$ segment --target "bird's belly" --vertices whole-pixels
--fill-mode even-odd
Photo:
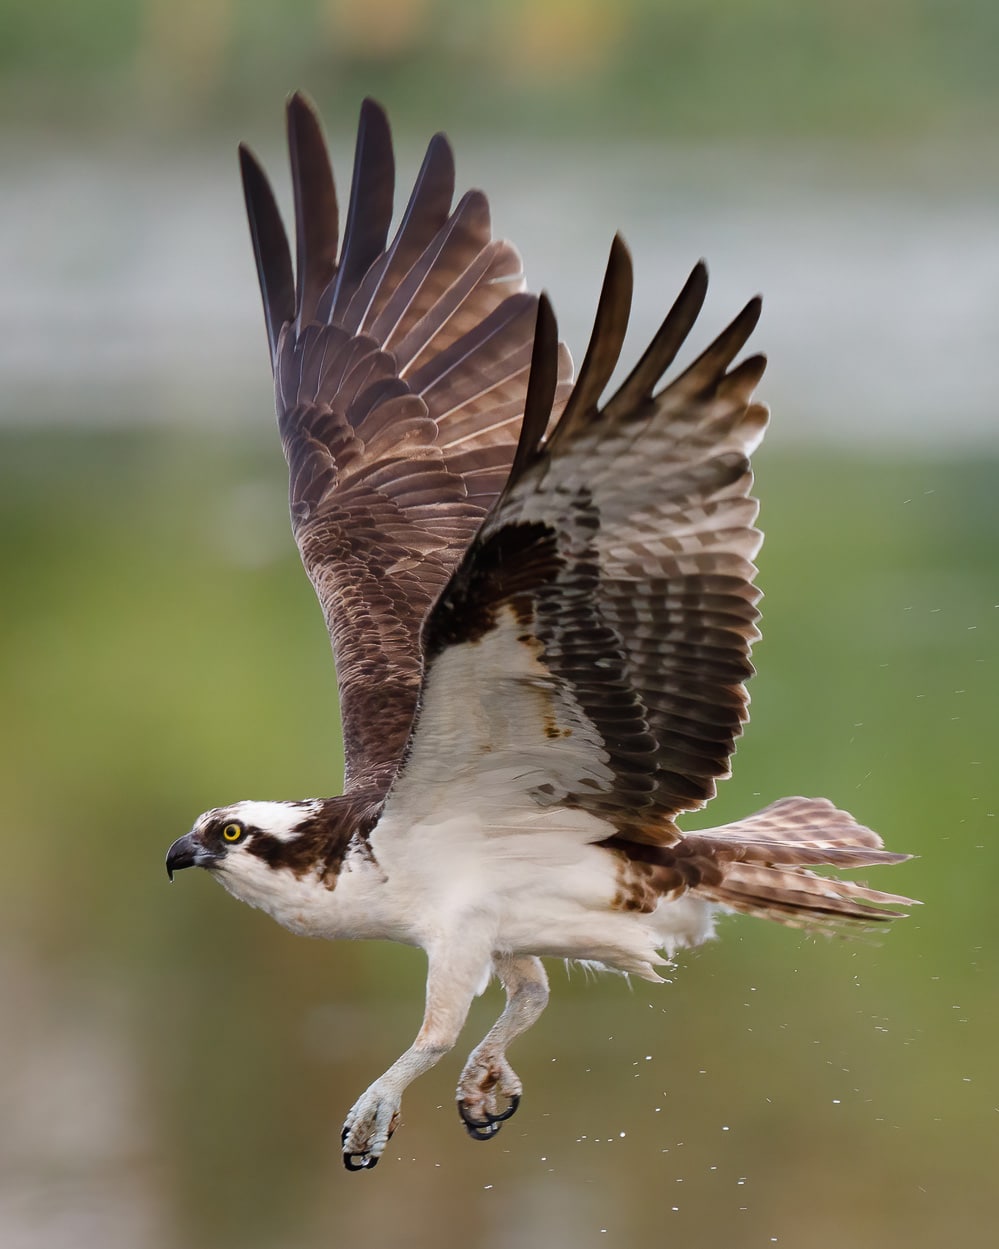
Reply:
[[[508,899],[499,928],[497,945],[503,952],[533,954],[600,963],[608,967],[658,980],[654,968],[680,949],[699,944],[713,934],[714,905],[688,894],[676,899],[663,899],[654,911],[645,913],[620,909],[610,886],[597,894],[587,874],[567,872],[548,881],[550,888]]]
[[[630,911],[622,900],[617,857],[593,841],[592,817],[572,812],[561,812],[564,823],[538,821],[536,810],[525,827],[461,829],[460,846],[446,855],[443,843],[437,849],[451,868],[438,877],[447,893],[435,907],[435,888],[427,881],[424,905],[436,921],[464,912],[495,926],[494,949],[502,953],[532,954],[603,963],[610,967],[657,979],[653,967],[678,949],[700,943],[712,935],[714,905],[690,895],[662,900],[652,912]],[[442,843],[450,841],[450,830],[437,829]],[[432,839],[423,844],[428,857],[433,858]]]

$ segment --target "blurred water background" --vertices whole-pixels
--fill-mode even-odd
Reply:
[[[312,1249],[320,1245],[581,1249],[646,1244],[712,1249],[990,1243],[998,1136],[996,734],[999,208],[999,11],[993,3],[634,0],[366,0],[90,0],[87,5],[8,0],[0,10],[0,652],[3,875],[0,886],[0,1239],[4,1249]],[[339,1166],[339,1123],[357,1093],[407,1045],[422,1011],[422,955],[395,947],[314,944],[290,936],[192,872],[167,889],[162,855],[201,809],[238,798],[335,793],[340,769],[334,682],[323,625],[290,540],[259,306],[235,168],[235,141],[247,138],[273,168],[286,204],[281,104],[300,86],[324,111],[344,192],[358,101],[372,93],[391,110],[404,194],[432,131],[446,128],[457,146],[459,182],[489,191],[497,231],[519,243],[531,283],[549,289],[576,360],[582,354],[611,233],[625,232],[638,269],[630,359],[641,349],[696,258],[707,257],[714,281],[696,347],[757,289],[767,298],[757,342],[773,360],[762,390],[775,418],[757,467],[767,541],[760,560],[765,612],[750,730],[706,823],[738,817],[786,793],[826,794],[920,858],[877,877],[927,905],[876,941],[824,941],[734,917],[661,988],[552,969],[553,1005],[512,1055],[527,1085],[521,1112],[490,1145],[468,1142],[451,1104],[459,1054],[409,1090],[403,1125],[376,1174],[348,1177]],[[495,989],[472,1011],[466,1050],[499,1009]]]

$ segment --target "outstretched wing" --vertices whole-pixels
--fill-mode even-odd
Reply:
[[[702,806],[729,769],[729,758],[747,715],[751,643],[758,637],[754,557],[761,543],[748,456],[762,437],[768,410],[750,400],[766,363],[760,355],[731,366],[759,318],[760,302],[754,299],[690,367],[656,395],[653,391],[695,322],[707,288],[706,269],[698,264],[646,353],[613,398],[602,407],[598,402],[618,359],[630,310],[632,273],[628,251],[615,239],[591,341],[570,399],[549,437],[545,435],[557,380],[555,322],[542,298],[525,423],[510,480],[424,626],[427,667],[421,705],[404,767],[392,795],[425,802],[462,786],[502,806],[568,806],[593,815],[593,832],[663,845],[676,840],[675,814]]]
[[[387,118],[370,99],[362,105],[343,245],[338,254],[339,214],[333,176],[318,117],[300,94],[287,105],[297,249],[296,275],[274,195],[258,162],[244,146],[240,151],[244,189],[274,371],[279,430],[289,467],[292,523],[304,565],[319,597],[332,641],[340,695],[348,788],[386,789],[410,730],[422,672],[419,628],[507,478],[521,429],[538,301],[525,293],[520,258],[511,243],[492,239],[488,202],[480,191],[470,191],[452,209],[455,164],[445,136],[434,136],[395,236],[387,241],[393,208],[394,162]],[[557,369],[563,382],[572,375],[568,352],[559,347]]]

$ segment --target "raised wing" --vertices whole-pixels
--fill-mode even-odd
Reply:
[[[289,465],[292,524],[303,562],[319,597],[331,636],[340,695],[348,789],[386,789],[410,731],[422,670],[420,625],[506,480],[521,430],[538,300],[525,293],[520,258],[512,244],[492,239],[488,201],[480,191],[468,192],[452,211],[454,168],[451,148],[442,134],[433,138],[395,236],[387,241],[393,208],[394,164],[387,118],[372,100],[362,105],[344,239],[338,255],[339,213],[333,175],[317,115],[303,97],[295,94],[287,105],[297,249],[297,274],[272,190],[258,162],[244,146],[240,150],[244,189],[274,371],[279,432]],[[572,375],[568,352],[559,347],[556,368],[562,383]]]
[[[594,815],[593,833],[662,845],[676,841],[675,814],[702,806],[729,771],[729,757],[747,716],[751,642],[758,638],[754,557],[761,543],[748,458],[764,432],[768,411],[750,399],[766,363],[760,355],[731,366],[757,322],[761,303],[754,299],[704,353],[665,389],[652,393],[700,313],[708,281],[703,264],[694,271],[644,356],[613,398],[601,408],[598,401],[617,362],[630,310],[632,271],[626,246],[615,239],[588,352],[569,400],[549,438],[544,436],[558,379],[555,320],[542,298],[525,424],[510,480],[424,626],[427,669],[421,707],[396,793],[424,803],[461,788],[495,802],[496,816],[522,799],[526,807],[568,806]]]

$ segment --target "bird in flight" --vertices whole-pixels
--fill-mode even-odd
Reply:
[[[337,192],[319,120],[304,96],[293,95],[287,111],[296,241],[295,265],[270,183],[250,150],[240,148],[242,176],[275,382],[278,428],[290,471],[291,526],[331,634],[343,725],[345,776],[342,795],[301,801],[242,801],[206,812],[169,849],[166,868],[204,867],[229,891],[297,933],[328,938],[392,939],[422,948],[429,959],[424,1019],[412,1045],[352,1106],[342,1131],[343,1160],[350,1170],[374,1167],[399,1122],[402,1092],[455,1045],[472,1001],[496,975],[507,997],[498,1020],[467,1060],[457,1086],[458,1113],[474,1139],[490,1139],[517,1108],[522,1086],[505,1053],[538,1017],[549,999],[542,956],[586,961],[653,981],[674,952],[710,938],[718,914],[732,910],[824,929],[885,922],[910,900],[810,870],[900,862],[876,835],[825,799],[785,798],[738,822],[684,834],[675,821],[712,798],[747,718],[750,647],[759,636],[754,559],[761,543],[749,458],[766,428],[767,409],[752,399],[766,362],[757,354],[735,363],[761,313],[753,298],[698,358],[661,384],[700,312],[708,282],[698,263],[647,349],[613,396],[601,402],[622,348],[632,298],[632,260],[618,237],[612,245],[591,339],[576,380],[547,298],[527,293],[516,248],[492,237],[487,198],[473,189],[454,205],[454,161],[445,136],[434,136],[392,241],[394,162],[387,116],[372,100],[363,103],[341,248]]]

